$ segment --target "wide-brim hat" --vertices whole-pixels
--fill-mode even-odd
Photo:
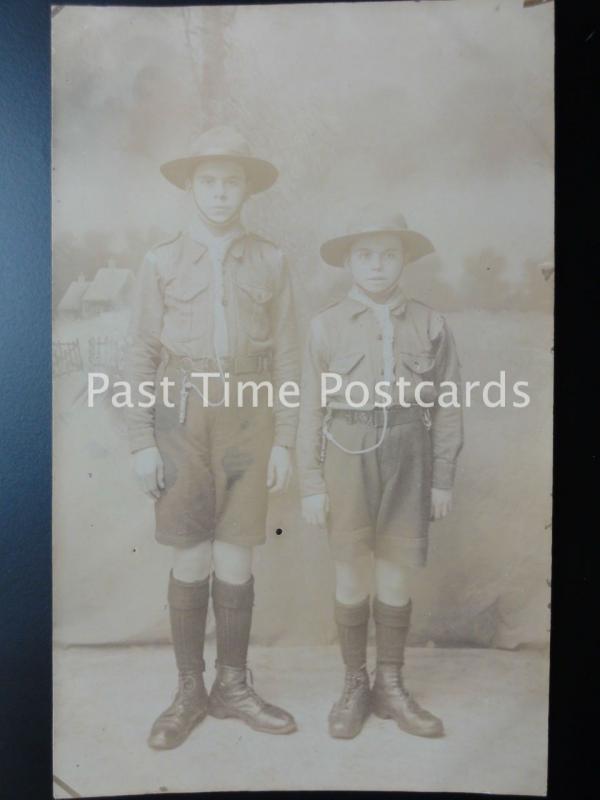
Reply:
[[[263,192],[274,184],[279,174],[277,168],[270,162],[252,155],[248,143],[240,133],[231,127],[219,126],[207,130],[193,141],[187,156],[166,162],[160,168],[162,175],[178,188],[185,189],[188,181],[197,165],[205,160],[218,158],[235,160],[243,165],[249,184],[249,193]]]
[[[402,214],[383,214],[368,211],[363,213],[348,226],[346,234],[326,241],[320,248],[321,257],[327,264],[337,267],[343,267],[350,248],[359,237],[371,234],[390,233],[400,235],[404,248],[405,263],[413,262],[433,252],[434,247],[430,240],[422,234],[408,228],[405,218]]]

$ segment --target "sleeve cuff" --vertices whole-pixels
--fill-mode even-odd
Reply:
[[[282,426],[276,426],[273,445],[282,446],[290,449],[294,449],[296,438],[296,431],[294,426]]]
[[[327,493],[326,485],[321,470],[315,468],[302,472],[300,479],[301,497],[307,497],[313,495],[319,495]]]
[[[441,459],[434,459],[433,466],[433,473],[432,486],[439,489],[450,490],[453,488],[456,466],[453,462],[449,462]]]

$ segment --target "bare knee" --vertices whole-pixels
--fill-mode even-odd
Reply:
[[[233,584],[242,584],[250,580],[252,573],[252,566],[253,548],[233,544],[225,542],[215,541],[213,547],[213,556],[215,573],[218,579]]]
[[[408,572],[406,568],[391,561],[383,559],[376,559],[375,569],[377,596],[381,601],[389,605],[400,606],[406,605],[410,600],[409,577]]]
[[[342,604],[353,605],[363,602],[368,598],[370,590],[372,565],[370,556],[365,556],[351,561],[335,563],[336,579],[336,600]]]
[[[185,582],[195,582],[205,580],[210,574],[212,554],[211,542],[202,542],[200,544],[185,548],[173,548],[173,574],[176,579]]]

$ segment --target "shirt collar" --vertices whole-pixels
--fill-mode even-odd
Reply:
[[[365,312],[368,308],[373,306],[373,304],[365,293],[355,285],[350,290],[344,301],[344,303],[348,309],[350,317],[354,318]],[[387,305],[391,313],[396,316],[400,316],[404,313],[408,299],[398,284],[387,302],[382,305]]]
[[[213,243],[220,240],[224,245],[226,241],[231,245],[227,253],[239,260],[243,257],[244,249],[244,240],[246,233],[244,228],[239,220],[234,223],[231,228],[221,236],[216,236],[200,218],[196,216],[188,228],[187,233],[187,239],[191,257],[194,262],[199,261],[204,255]]]

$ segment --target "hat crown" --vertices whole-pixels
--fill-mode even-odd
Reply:
[[[348,224],[346,231],[346,235],[353,235],[359,233],[363,233],[388,231],[392,232],[397,231],[405,231],[409,229],[405,218],[401,213],[391,212],[382,212],[375,207],[370,206],[364,209]]]
[[[361,237],[373,234],[397,234],[401,237],[405,259],[405,263],[410,263],[434,251],[432,243],[424,236],[408,227],[405,217],[400,213],[383,210],[377,205],[371,205],[364,208],[351,222],[347,227],[345,235],[335,237],[324,242],[320,249],[323,260],[330,265],[339,267],[343,266],[350,247]]]
[[[241,157],[250,157],[251,154],[249,144],[241,134],[234,128],[227,126],[218,126],[207,130],[198,136],[194,138],[190,149],[191,153],[194,157],[222,156]]]

